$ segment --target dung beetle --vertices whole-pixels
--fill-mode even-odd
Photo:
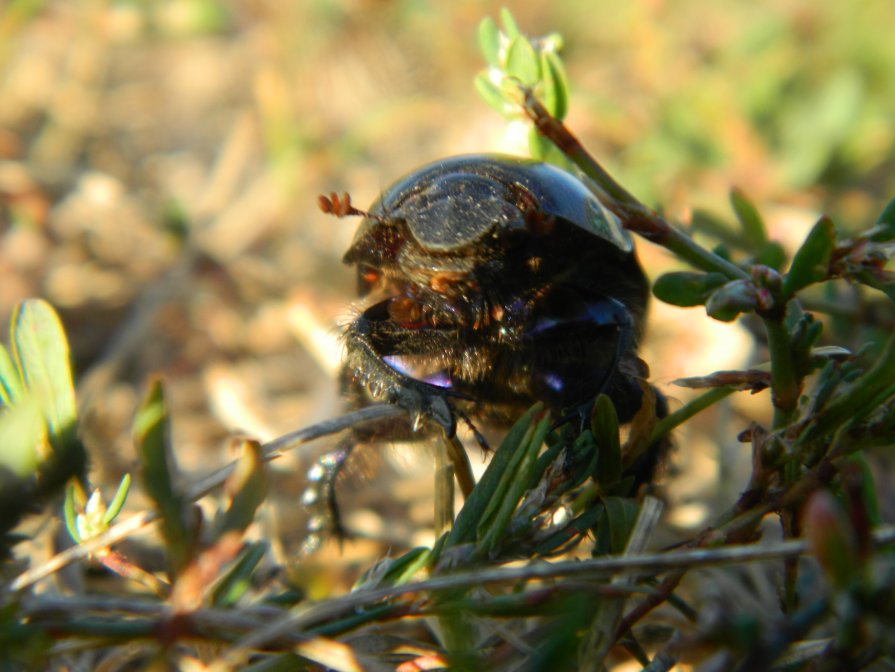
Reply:
[[[631,420],[640,407],[646,370],[637,353],[650,287],[635,255],[632,239],[618,220],[576,176],[545,163],[501,155],[470,155],[438,160],[411,173],[386,190],[367,213],[353,208],[348,198],[321,197],[321,209],[340,215],[365,215],[343,261],[356,267],[362,308],[345,330],[346,359],[343,384],[358,405],[374,400],[395,403],[410,411],[406,434],[437,425],[452,437],[458,416],[506,424],[538,400],[543,402],[564,420],[579,419],[583,426],[597,396],[607,394],[623,423]]]
[[[620,222],[576,177],[550,164],[498,155],[471,155],[438,161],[411,173],[383,193],[362,222],[343,261],[357,266],[359,290],[368,307],[346,328],[347,367],[350,378],[366,388],[374,399],[392,401],[410,410],[418,426],[427,416],[452,434],[456,423],[451,404],[470,409],[472,416],[493,419],[513,419],[538,399],[557,411],[585,409],[600,392],[610,395],[623,422],[630,419],[639,407],[641,366],[636,357],[636,344],[642,334],[649,284],[635,256],[632,241]]]

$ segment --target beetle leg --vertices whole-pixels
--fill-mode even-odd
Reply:
[[[372,396],[402,406],[410,415],[414,430],[419,429],[426,418],[431,419],[443,428],[449,438],[456,433],[456,418],[447,399],[450,396],[464,396],[450,390],[417,380],[400,372],[388,364],[383,358],[397,352],[395,344],[388,339],[376,333],[376,322],[368,318],[367,311],[351,324],[346,333],[347,363],[355,378],[369,389]]]
[[[307,510],[309,515],[307,526],[308,535],[303,545],[303,553],[312,553],[320,547],[326,537],[335,536],[341,541],[348,536],[341,520],[335,486],[338,476],[356,445],[356,437],[348,436],[343,439],[334,450],[322,455],[307,472],[308,485],[301,497],[301,503]]]

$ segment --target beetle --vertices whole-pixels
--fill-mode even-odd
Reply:
[[[583,428],[597,395],[608,394],[622,423],[630,421],[641,406],[646,368],[637,355],[650,288],[622,222],[575,176],[550,164],[502,155],[481,154],[442,159],[410,173],[386,190],[366,213],[352,207],[348,198],[321,197],[321,209],[340,215],[355,214],[364,216],[343,261],[356,267],[361,309],[344,331],[346,357],[342,383],[355,404],[383,401],[399,404],[409,412],[408,435],[434,426],[453,436],[458,417],[508,424],[536,401],[542,401],[565,421],[578,419]],[[641,478],[649,481],[656,461],[652,457]]]

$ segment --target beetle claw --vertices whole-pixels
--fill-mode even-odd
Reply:
[[[433,421],[444,429],[449,438],[456,433],[456,418],[443,392],[437,388],[428,389],[432,386],[411,384],[410,381],[401,386],[394,394],[393,401],[408,412],[411,418],[411,427],[414,432],[419,431],[427,418]]]

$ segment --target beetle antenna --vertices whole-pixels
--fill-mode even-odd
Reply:
[[[340,195],[335,192],[331,192],[329,196],[323,195],[318,196],[318,206],[322,212],[341,218],[348,216],[359,216],[372,219],[386,224],[385,218],[354,207],[351,203],[351,197],[346,191]]]

